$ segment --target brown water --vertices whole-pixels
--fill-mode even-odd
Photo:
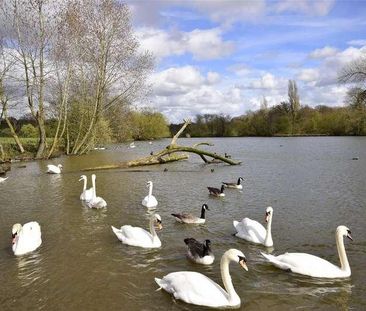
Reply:
[[[151,146],[146,142],[136,143],[136,149],[128,149],[127,145],[110,146],[109,150],[93,152],[83,157],[66,157],[50,161],[26,163],[27,168],[20,168],[21,164],[14,163],[8,180],[0,185],[0,310],[198,310],[205,309],[174,301],[167,293],[157,290],[154,279],[174,271],[189,270],[198,271],[205,274],[220,284],[219,260],[224,251],[230,248],[239,248],[247,256],[249,273],[232,263],[231,270],[234,286],[242,300],[242,310],[365,310],[366,244],[366,193],[365,189],[366,171],[366,138],[341,137],[337,138],[319,137],[315,138],[245,138],[205,139],[215,144],[211,149],[232,154],[233,158],[243,160],[242,166],[203,165],[199,157],[193,156],[186,162],[144,168],[140,171],[110,170],[97,172],[97,193],[109,203],[106,210],[91,210],[82,206],[79,199],[82,183],[78,181],[82,168],[130,159],[158,150],[167,144],[168,140],[155,142]],[[263,222],[265,207],[270,205],[274,208],[273,226],[274,255],[289,251],[305,252],[320,256],[339,265],[334,236],[335,227],[342,224],[347,225],[352,231],[354,242],[345,241],[353,276],[344,280],[331,280],[313,279],[278,270],[265,262],[258,252],[265,248],[248,243],[233,236],[232,220],[247,217]],[[164,245],[159,249],[150,250],[121,245],[109,227],[129,224],[147,228],[149,215],[140,202],[147,193],[146,180],[154,181],[154,193],[159,202],[157,211],[162,217],[164,229],[158,233]],[[42,228],[43,245],[30,255],[15,257],[11,250],[11,226],[17,222],[24,223],[33,220],[38,221]],[[186,249],[183,240],[186,236],[202,240],[209,237],[217,260],[210,267],[196,266],[185,259]],[[207,203],[209,208],[206,225],[190,226],[176,223],[170,213],[184,211],[199,214],[202,203]],[[209,198],[206,186],[219,186],[221,181],[235,181],[240,175],[245,178],[244,191],[228,190],[225,199]],[[47,164],[61,162],[65,168],[62,175],[45,175]],[[194,144],[196,139],[184,139],[183,144]],[[359,161],[353,161],[352,157],[359,157]]]

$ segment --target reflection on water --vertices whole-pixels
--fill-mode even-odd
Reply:
[[[17,256],[16,259],[18,267],[18,278],[22,287],[31,286],[35,282],[42,279],[42,282],[46,282],[48,280],[44,280],[44,275],[42,265],[42,256],[37,249],[36,251],[26,255],[22,256]]]
[[[215,145],[215,151],[231,153],[232,157],[243,162],[242,166],[203,165],[199,157],[192,156],[188,161],[162,166],[153,166],[137,170],[112,170],[96,172],[98,180],[98,193],[108,201],[108,209],[92,210],[79,200],[83,185],[78,180],[83,168],[129,160],[166,147],[167,141],[157,141],[152,145],[140,141],[135,149],[128,149],[128,145],[120,145],[79,157],[59,158],[64,167],[62,175],[50,175],[45,173],[48,161],[28,162],[26,168],[11,170],[7,183],[2,184],[0,190],[1,215],[0,220],[0,300],[1,310],[119,310],[124,309],[133,310],[203,310],[175,300],[169,295],[157,289],[154,279],[175,271],[196,271],[204,274],[221,285],[220,258],[228,248],[238,248],[247,256],[249,272],[244,271],[237,265],[231,264],[230,269],[235,289],[242,300],[241,310],[365,310],[366,239],[364,209],[366,198],[364,183],[366,176],[366,138],[273,138],[207,139]],[[326,280],[304,277],[274,268],[265,261],[259,252],[273,252],[261,245],[251,244],[232,235],[235,231],[231,221],[246,218],[258,219],[264,226],[263,211],[266,206],[272,206],[276,214],[272,226],[275,254],[281,254],[287,251],[311,253],[339,265],[334,236],[335,227],[342,224],[349,226],[356,241],[344,243],[352,271],[351,278],[343,280]],[[162,216],[163,230],[156,231],[163,244],[160,249],[146,249],[123,245],[114,235],[110,226],[132,225],[149,230],[149,219],[154,212]],[[42,229],[42,246],[33,253],[19,257],[13,256],[8,237],[12,225],[17,222],[24,223],[33,220],[39,221]],[[187,248],[183,241],[187,236],[202,241],[210,238],[216,259],[212,266],[197,265],[186,259]],[[170,213],[179,212],[198,214],[203,203],[207,203],[210,209],[204,225],[187,225],[177,223]],[[225,198],[221,200],[208,195],[207,186],[219,186],[222,181],[235,181],[239,175],[245,178],[242,191],[227,189]],[[154,193],[159,203],[155,210],[148,210],[140,204],[146,193],[146,180],[154,181]],[[189,145],[199,140],[185,139],[182,143]],[[358,161],[350,161],[354,154],[361,155]]]

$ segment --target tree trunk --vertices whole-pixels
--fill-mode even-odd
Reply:
[[[176,144],[178,137],[183,131],[190,122],[190,120],[186,120],[183,126],[173,138],[170,144],[166,148],[155,154],[142,158],[135,160],[120,163],[112,165],[108,165],[84,169],[87,170],[100,170],[107,169],[124,168],[140,166],[159,164],[163,164],[181,160],[189,158],[185,153],[187,152],[196,154],[200,156],[202,160],[206,163],[212,163],[212,161],[209,161],[204,157],[207,156],[220,162],[226,163],[232,165],[238,165],[242,162],[230,159],[216,153],[209,152],[198,148],[197,147],[201,145],[212,145],[207,143],[199,143],[192,146],[181,146]]]
[[[22,153],[26,152],[25,151],[19,138],[13,126],[8,117],[7,112],[7,103],[3,103],[3,115],[6,122],[10,130],[12,136],[16,143],[18,147],[20,152]]]

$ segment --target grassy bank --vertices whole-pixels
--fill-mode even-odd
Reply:
[[[0,137],[0,145],[2,145],[4,154],[0,154],[0,160],[6,161],[12,159],[25,159],[34,158],[37,151],[38,142],[38,138],[19,138],[25,150],[25,153],[20,153],[19,149],[13,138],[9,137]],[[48,138],[46,143],[50,146],[52,144],[53,138]]]

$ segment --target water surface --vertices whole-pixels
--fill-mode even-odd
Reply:
[[[188,270],[201,272],[220,284],[219,259],[225,250],[236,247],[247,255],[249,272],[244,271],[239,265],[230,264],[234,286],[242,300],[242,310],[366,310],[365,286],[366,268],[366,193],[365,189],[366,171],[366,138],[340,137],[301,137],[296,138],[247,138],[203,139],[216,145],[209,150],[231,153],[232,157],[243,162],[241,166],[229,166],[220,164],[204,165],[199,157],[192,155],[188,161],[161,166],[145,167],[137,171],[109,170],[97,172],[97,191],[108,203],[107,209],[97,211],[83,207],[79,199],[83,183],[78,181],[82,168],[132,159],[159,150],[169,144],[168,140],[156,141],[151,145],[146,142],[138,142],[133,150],[126,145],[114,145],[103,151],[96,151],[81,157],[64,157],[59,159],[26,163],[26,168],[21,168],[21,164],[13,164],[8,180],[0,185],[0,304],[2,310],[197,310],[205,309],[175,301],[166,293],[157,289],[154,279],[175,271]],[[335,244],[334,232],[337,226],[342,224],[351,228],[354,242],[347,240],[345,244],[353,275],[346,280],[331,280],[313,279],[278,270],[266,263],[259,253],[266,248],[235,238],[232,221],[248,217],[264,223],[265,208],[270,205],[274,208],[272,231],[274,242],[274,255],[288,251],[305,252],[320,256],[338,265],[339,261]],[[164,228],[159,234],[163,244],[160,249],[149,250],[121,245],[109,227],[127,224],[148,228],[149,214],[140,202],[147,193],[146,180],[154,181],[154,193],[159,202],[157,212],[161,215]],[[17,222],[24,223],[35,219],[41,224],[43,244],[36,252],[16,258],[11,251],[11,226]],[[217,260],[209,267],[193,265],[185,257],[186,246],[183,241],[187,236],[201,240],[210,239]],[[209,204],[206,224],[189,226],[176,223],[170,213],[184,211],[199,214],[202,203]],[[207,186],[220,186],[221,181],[235,181],[240,175],[245,179],[243,191],[228,190],[224,200],[208,197]],[[64,169],[63,175],[46,175],[46,165],[50,163],[63,163]],[[194,144],[202,139],[181,139],[182,144]]]

